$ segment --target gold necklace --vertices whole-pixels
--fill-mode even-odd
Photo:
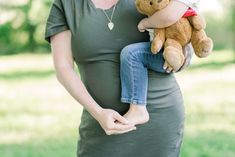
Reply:
[[[116,3],[113,8],[113,10],[110,18],[109,16],[108,16],[104,9],[102,9],[102,10],[107,18],[109,22],[108,21],[108,25],[107,25],[110,31],[114,28],[114,23],[112,21],[114,13],[116,8]]]

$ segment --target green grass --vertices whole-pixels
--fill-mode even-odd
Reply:
[[[235,157],[235,116],[235,100],[234,96],[235,78],[235,64],[233,60],[234,58],[232,51],[219,51],[204,59],[193,58],[192,66],[184,71],[179,73],[176,75],[184,96],[186,109],[186,117],[185,134],[181,156],[184,157]]]
[[[76,144],[79,137],[77,129],[80,121],[81,109],[79,105],[65,90],[58,82],[55,77],[51,56],[44,54],[20,54],[22,55],[0,56],[0,157],[7,157],[75,157],[76,151]],[[188,69],[176,74],[176,76],[180,85],[184,96],[186,109],[186,118],[185,133],[181,156],[184,157],[235,157],[235,105],[234,91],[235,83],[235,65],[232,59],[233,55],[231,51],[220,51],[215,53],[206,59],[201,59],[193,58],[193,63]]]

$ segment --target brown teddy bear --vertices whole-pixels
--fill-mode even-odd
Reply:
[[[195,15],[197,16],[193,16],[185,18],[183,17],[174,24],[166,28],[158,29],[154,29],[154,37],[152,41],[151,49],[152,53],[156,54],[160,50],[164,43],[164,49],[163,56],[169,67],[171,67],[174,71],[178,71],[183,64],[185,58],[183,54],[183,50],[182,47],[191,42],[194,49],[195,53],[198,57],[206,57],[210,54],[212,50],[213,44],[212,39],[208,38],[204,30],[206,26],[206,21],[199,15]],[[169,4],[170,0],[136,0],[136,6],[138,11],[143,14],[149,16],[153,15],[155,12],[160,10],[164,8]]]

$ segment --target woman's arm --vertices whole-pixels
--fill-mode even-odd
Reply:
[[[98,105],[88,92],[86,88],[80,78],[76,73],[74,69],[74,63],[72,55],[71,46],[71,31],[65,31],[55,35],[51,37],[51,45],[53,57],[54,64],[56,72],[57,79],[76,100],[97,120],[108,135],[113,134],[118,134],[127,132],[136,129],[132,124],[129,124],[127,120],[116,112],[116,111],[108,109],[104,109]],[[120,123],[116,123],[117,120]]]
[[[148,28],[164,28],[169,26],[177,22],[184,14],[188,9],[188,6],[181,2],[177,1],[170,1],[169,5],[165,8],[155,13],[151,16],[140,21],[140,22],[138,25],[138,29],[142,32],[146,30]]]

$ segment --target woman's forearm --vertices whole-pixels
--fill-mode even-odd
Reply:
[[[71,65],[65,66],[64,65],[59,67],[57,65],[56,69],[56,72],[57,78],[59,81],[66,89],[70,94],[72,96],[91,114],[94,118],[97,118],[98,114],[100,113],[102,109],[95,101],[90,95],[87,90],[80,78],[76,73],[72,67],[69,66]]]
[[[97,116],[101,110],[102,109],[94,100],[90,95],[86,89],[83,83],[80,78],[76,73],[74,70],[74,62],[71,49],[71,32],[69,31],[65,31],[51,37],[51,45],[53,57],[54,65],[56,72],[57,78],[59,81],[76,100],[95,118],[97,118]]]
[[[180,2],[176,1],[170,1],[169,5],[165,8],[153,14],[152,16],[148,17],[144,24],[146,28],[164,28],[169,26],[177,22],[184,14],[187,10],[188,8],[189,7],[184,4]]]

